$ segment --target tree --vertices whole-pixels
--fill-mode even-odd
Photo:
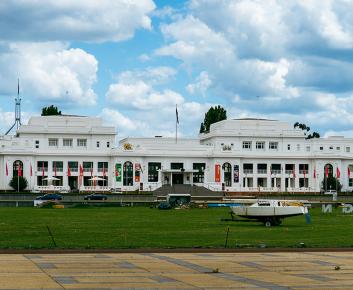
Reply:
[[[337,190],[337,192],[340,192],[342,187],[342,185],[340,183],[339,179],[335,178],[332,174],[328,174],[330,175],[322,181],[322,186],[323,190]]]
[[[52,105],[51,106],[42,108],[42,112],[41,116],[46,116],[57,115],[61,115],[61,111],[58,110],[58,108]]]
[[[218,106],[212,107],[211,107],[205,115],[205,117],[203,123],[201,123],[200,129],[200,133],[208,133],[210,128],[210,125],[217,122],[228,119],[227,118],[227,114],[225,109],[219,105]]]
[[[27,179],[25,177],[21,176],[17,177],[18,176],[13,176],[13,177],[10,182],[9,185],[10,186],[16,191],[20,192],[24,190],[28,185]]]
[[[307,135],[307,134],[311,129],[310,127],[303,123],[295,122],[294,124],[294,128],[299,128],[304,131],[307,131],[304,134],[306,135],[306,139],[319,138],[320,138],[320,134],[316,132],[311,133]]]

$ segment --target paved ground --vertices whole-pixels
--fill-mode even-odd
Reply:
[[[289,253],[270,252],[266,253],[132,253],[96,254],[92,253],[80,254],[0,254],[0,289],[137,289],[192,289],[197,288],[222,289],[353,289],[353,252],[297,252]],[[341,268],[335,271],[335,266]]]

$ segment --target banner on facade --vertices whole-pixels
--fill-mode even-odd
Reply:
[[[234,183],[238,183],[239,181],[239,165],[234,165]]]
[[[217,164],[215,166],[215,182],[219,182],[221,181],[220,174],[220,166],[221,165]]]
[[[141,167],[139,163],[135,163],[135,182],[140,182],[140,173]]]
[[[118,162],[115,166],[115,172],[116,182],[121,182],[122,180],[122,173],[121,164],[118,164]]]

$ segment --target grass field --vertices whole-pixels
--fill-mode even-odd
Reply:
[[[353,247],[353,237],[352,233],[353,221],[353,215],[343,215],[338,209],[331,214],[322,214],[319,209],[311,209],[312,224],[306,224],[303,216],[286,219],[281,226],[268,228],[257,222],[225,222],[220,219],[229,217],[229,209],[224,208],[204,209],[176,210],[163,211],[143,207],[121,208],[91,208],[50,209],[30,208],[0,208],[0,248],[56,248],[48,230],[47,225],[53,236],[57,248],[147,248],[192,247],[224,247],[227,230],[229,226],[228,247],[257,247],[261,244],[266,244],[267,247],[299,247],[299,243],[304,242],[306,247]]]

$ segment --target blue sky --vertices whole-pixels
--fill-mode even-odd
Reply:
[[[17,90],[17,78],[20,78],[23,116],[24,122],[31,116],[40,114],[42,106],[56,105],[66,114],[101,116],[107,124],[117,126],[118,136],[173,136],[175,128],[175,105],[178,104],[180,122],[179,133],[184,136],[196,136],[205,113],[210,106],[219,104],[226,108],[229,118],[254,117],[277,119],[293,123],[297,121],[304,122],[323,135],[336,135],[353,136],[353,84],[351,77],[353,70],[353,1],[335,0],[291,0],[287,1],[223,0],[154,1],[150,0],[93,0],[61,1],[9,0],[0,4],[0,127],[3,133],[13,122],[13,99]]]

